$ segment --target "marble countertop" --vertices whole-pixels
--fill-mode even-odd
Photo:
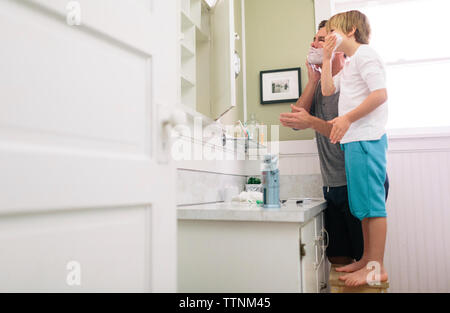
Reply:
[[[326,200],[317,198],[312,200],[305,204],[301,204],[295,208],[288,208],[285,204],[279,209],[266,209],[245,203],[223,203],[223,202],[207,204],[180,206],[177,207],[177,216],[178,220],[209,220],[232,221],[248,221],[271,222],[287,222],[304,223],[318,214],[326,208]]]

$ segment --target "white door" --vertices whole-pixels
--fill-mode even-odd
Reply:
[[[0,291],[135,291],[176,292],[176,237],[175,168],[165,161],[158,110],[163,106],[169,108],[178,102],[177,79],[177,37],[178,25],[176,1],[158,0],[82,0],[74,1],[52,0],[0,0]]]

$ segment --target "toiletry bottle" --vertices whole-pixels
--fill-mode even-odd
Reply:
[[[264,146],[266,138],[267,128],[267,126],[262,123],[261,123],[258,128],[259,128],[259,145]]]
[[[279,182],[278,155],[272,155],[268,154],[264,156],[262,165],[263,191],[263,207],[266,209],[276,209],[280,208],[280,203],[279,190],[280,186]]]
[[[250,115],[250,119],[247,123],[248,130],[249,134],[249,139],[254,141],[257,142],[259,137],[259,124],[257,120],[256,121],[255,113],[253,113]]]
[[[239,121],[237,121],[236,123],[235,121],[234,128],[234,137],[237,138],[245,137],[245,134],[244,136],[243,131]]]

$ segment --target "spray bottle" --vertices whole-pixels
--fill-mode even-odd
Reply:
[[[278,155],[274,155],[266,154],[263,159],[262,169],[263,187],[263,207],[269,209],[276,208],[280,208],[279,191],[279,180],[278,159]]]

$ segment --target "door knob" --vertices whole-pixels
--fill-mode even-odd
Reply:
[[[179,109],[171,107],[162,107],[159,112],[159,121],[161,126],[159,135],[160,143],[159,145],[158,160],[161,163],[167,163],[169,159],[169,154],[171,145],[172,131],[177,125],[181,125],[186,124],[187,120],[186,113]]]
[[[186,124],[187,120],[186,113],[183,111],[179,109],[173,108],[163,107],[160,112],[160,121],[163,127],[169,126],[174,127],[178,125],[185,124]]]

